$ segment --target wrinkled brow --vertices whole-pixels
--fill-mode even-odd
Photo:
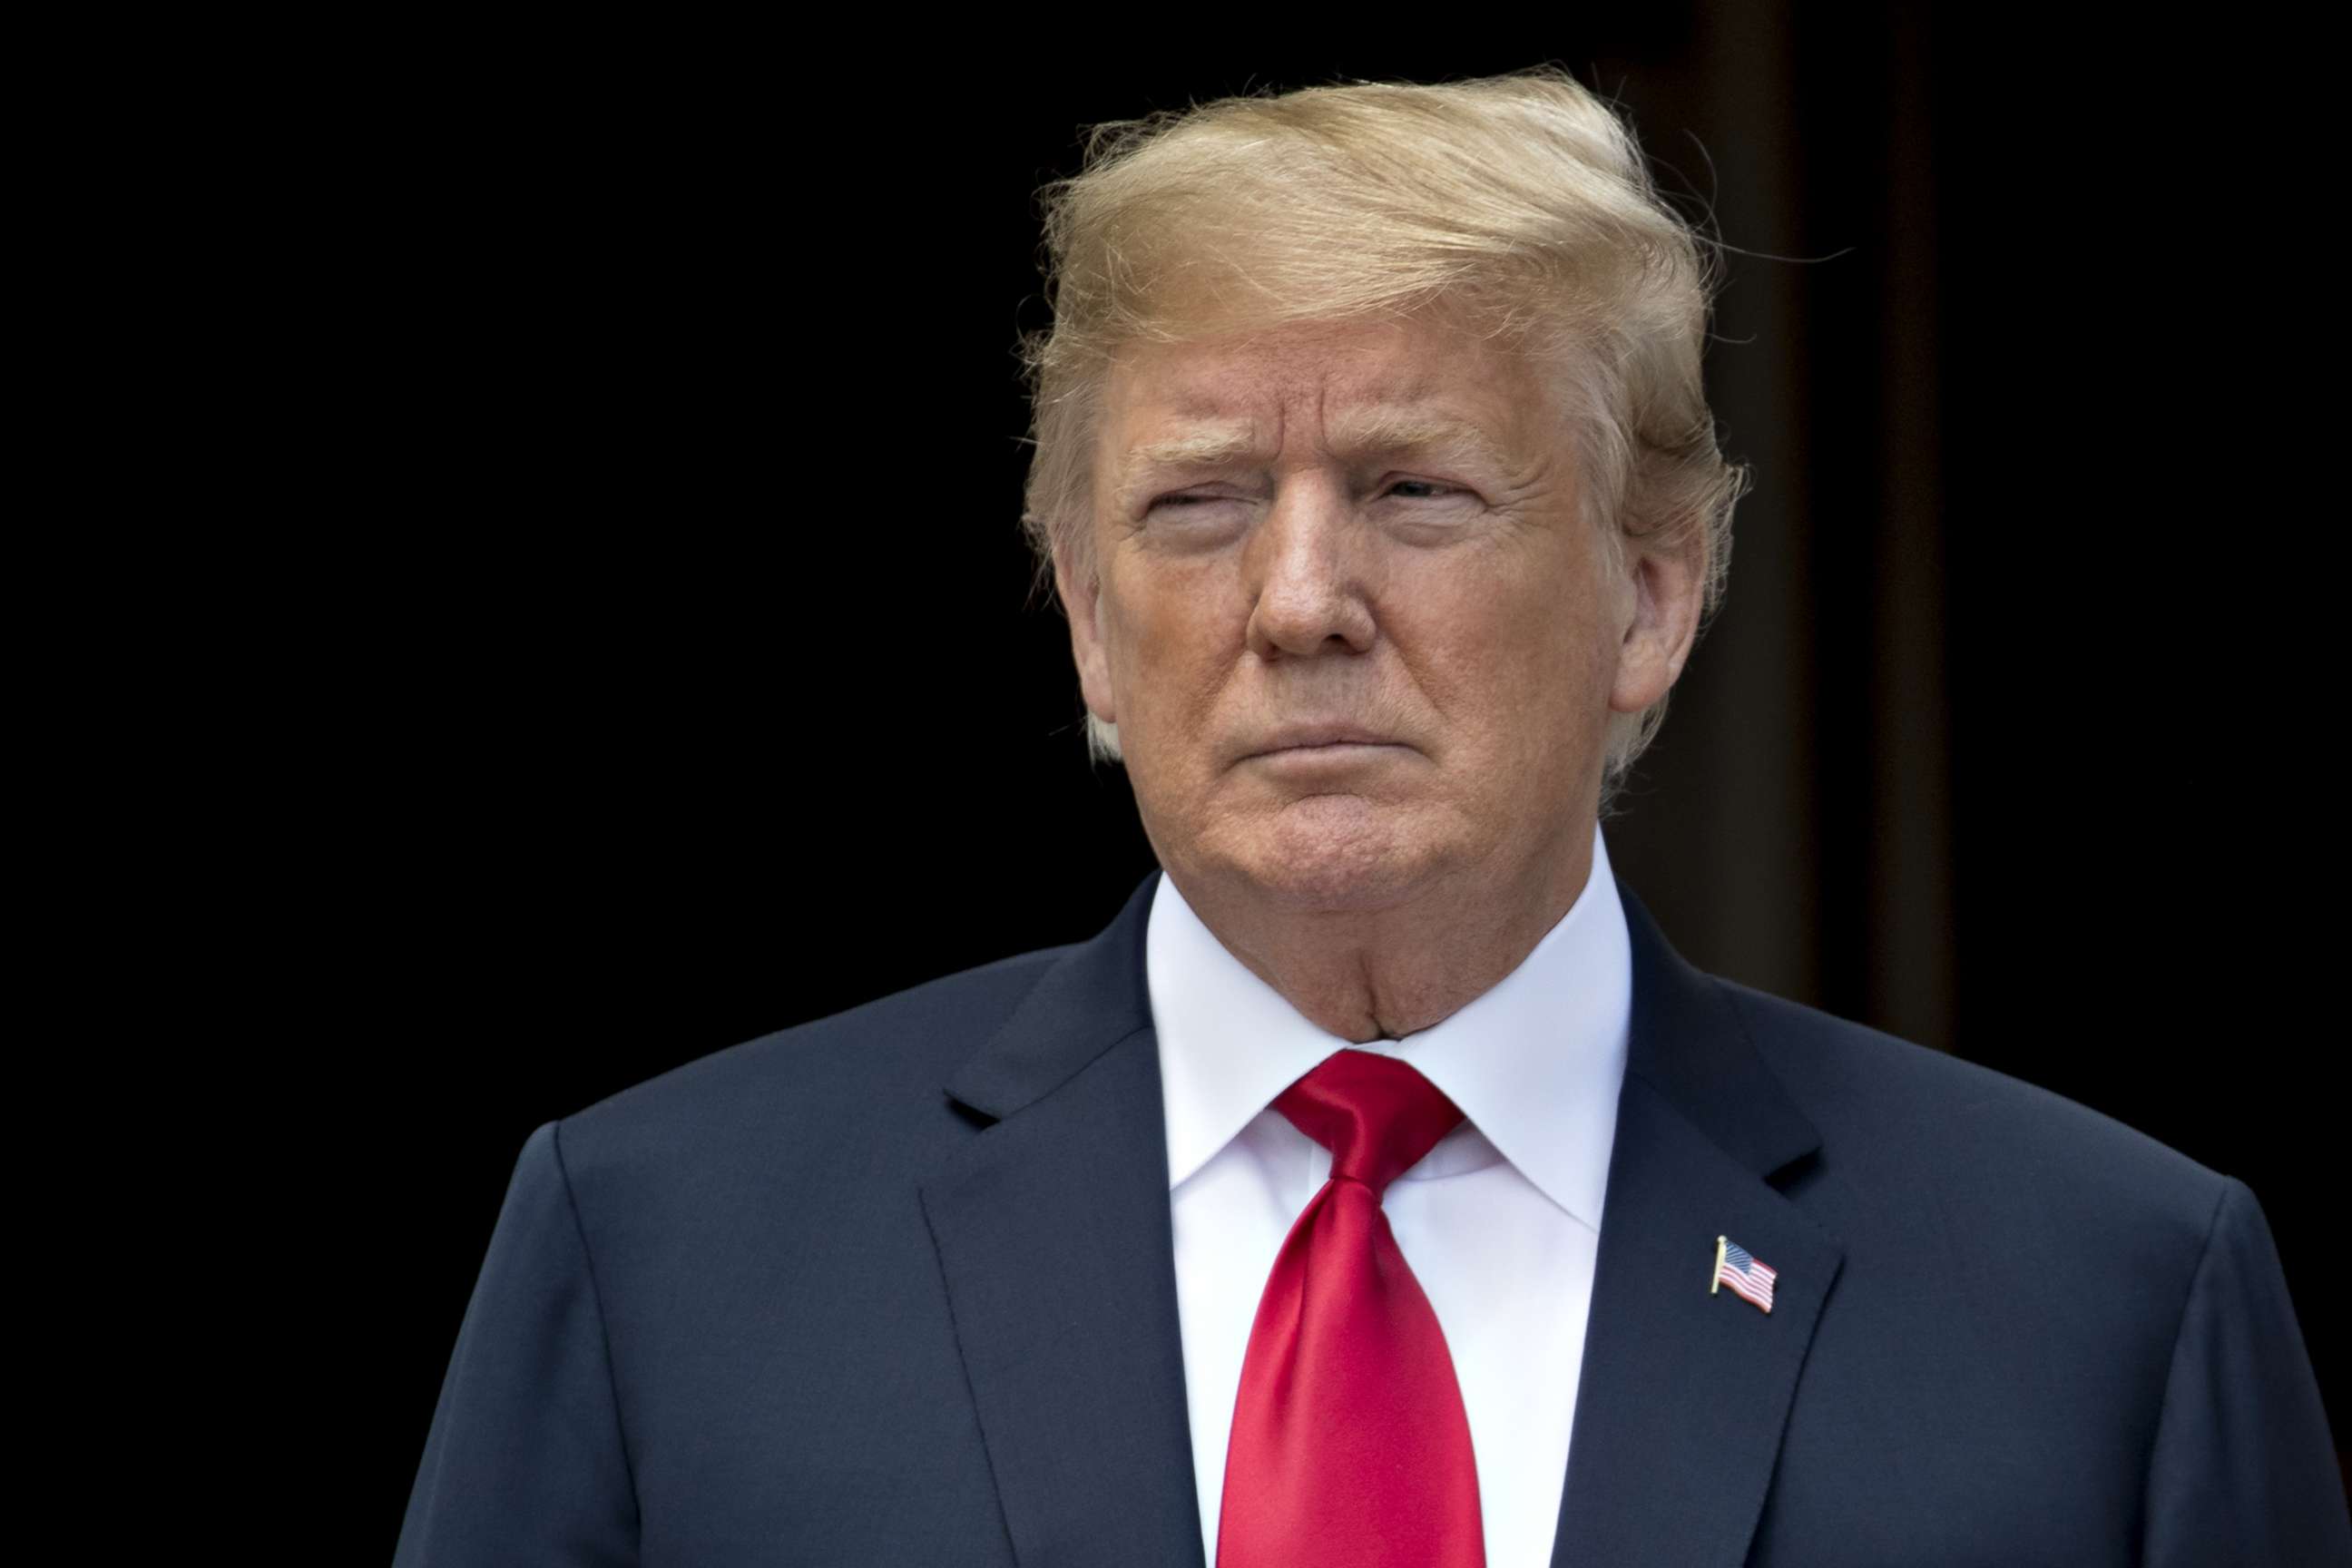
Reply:
[[[1347,458],[1413,457],[1427,460],[1464,463],[1490,473],[1508,471],[1512,464],[1505,447],[1475,421],[1409,408],[1379,407],[1334,420],[1328,437],[1334,453]],[[1250,426],[1208,426],[1132,446],[1122,457],[1117,499],[1122,508],[1138,499],[1140,490],[1182,472],[1236,467],[1272,459]]]

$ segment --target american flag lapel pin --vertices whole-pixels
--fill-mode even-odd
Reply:
[[[1721,1287],[1728,1285],[1735,1293],[1767,1313],[1771,1311],[1777,1271],[1725,1237],[1717,1236],[1714,1272],[1709,1294],[1717,1294]]]

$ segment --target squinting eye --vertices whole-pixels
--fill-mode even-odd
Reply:
[[[1212,503],[1234,498],[1180,492],[1161,497],[1152,501],[1147,510],[1164,506],[1180,506]],[[1393,494],[1409,487],[1436,492],[1459,494],[1459,488],[1436,481],[1402,479],[1391,486],[1386,493]],[[1424,496],[1404,496],[1405,500],[1428,500],[1440,499],[1439,495]]]

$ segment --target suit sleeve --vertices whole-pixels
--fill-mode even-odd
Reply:
[[[2204,1568],[2225,1564],[2259,1568],[2352,1568],[2352,1521],[2314,1373],[2297,1323],[2271,1232],[2255,1196],[2242,1182],[2228,1178],[2191,1285],[2174,1349],[2147,1477],[2143,1560],[2151,1568]]]
[[[520,1155],[444,1381],[395,1552],[394,1568],[634,1568],[638,1562],[638,1512],[595,1281],[552,1121],[531,1133]]]

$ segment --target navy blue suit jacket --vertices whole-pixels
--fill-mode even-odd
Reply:
[[[731,1568],[735,1563],[1202,1568],[1174,1279],[1162,1104],[1143,952],[1153,873],[1099,937],[955,974],[696,1061],[537,1130],[524,1145],[449,1366],[404,1521],[396,1568]],[[2352,1564],[2352,1531],[2320,1401],[2264,1217],[2248,1189],[2102,1116],[2024,1083],[1694,970],[1624,890],[1635,1001],[1554,1563],[1609,1566]],[[1771,1313],[1708,1289],[1716,1237],[1726,1234],[1780,1271]]]

